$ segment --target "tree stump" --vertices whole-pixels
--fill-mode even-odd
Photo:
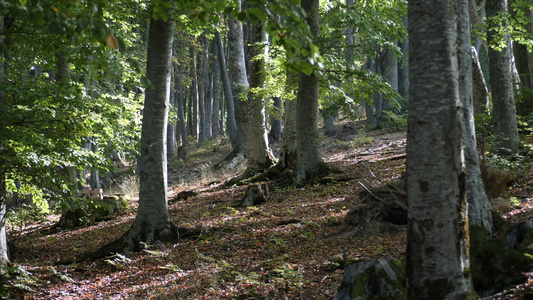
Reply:
[[[184,146],[180,146],[178,149],[177,155],[178,159],[185,160],[186,158],[187,153],[185,148]]]
[[[258,184],[251,185],[247,187],[245,194],[243,198],[240,202],[238,206],[246,207],[258,205],[267,201],[270,196],[269,191],[268,184],[264,183],[260,185]]]

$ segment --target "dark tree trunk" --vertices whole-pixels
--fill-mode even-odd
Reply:
[[[282,137],[282,101],[281,97],[273,97],[273,104],[272,111],[270,115],[270,123],[271,129],[269,133],[269,139],[272,141],[281,141]]]

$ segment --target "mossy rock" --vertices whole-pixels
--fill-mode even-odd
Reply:
[[[355,300],[374,299],[403,300],[407,299],[407,292],[405,286],[405,264],[402,262],[382,258],[374,260],[368,261],[363,261],[346,266],[342,282],[336,295],[334,300]]]
[[[533,264],[533,256],[509,247],[509,242],[506,237],[513,231],[514,227],[512,223],[499,223],[500,227],[493,231],[499,233],[491,238],[481,226],[471,226],[470,231],[470,269],[475,289],[480,295],[490,295],[496,291],[511,288],[517,284],[525,282],[527,278],[523,273],[527,271]]]
[[[87,199],[84,207],[74,207],[64,211],[59,221],[56,225],[57,227],[66,228],[76,228],[82,226],[88,226],[93,224],[96,222],[104,220],[111,215],[119,212],[128,206],[128,201],[126,197],[121,195],[114,195],[112,196],[105,196],[102,200],[98,199]]]

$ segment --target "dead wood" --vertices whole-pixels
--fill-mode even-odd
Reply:
[[[399,226],[407,224],[407,196],[404,178],[398,181],[375,187],[368,187],[359,181],[359,185],[364,189],[359,194],[359,201],[352,206],[341,227],[337,234],[340,236],[363,236],[377,234],[396,230]]]

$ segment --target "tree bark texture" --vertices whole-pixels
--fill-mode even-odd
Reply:
[[[188,140],[186,124],[185,113],[185,104],[184,91],[182,83],[182,79],[183,69],[181,66],[178,66],[178,70],[177,74],[175,78],[176,91],[175,96],[177,107],[177,113],[178,121],[180,125],[179,127],[181,136],[182,146],[188,145]]]
[[[207,43],[207,38],[204,34],[200,38],[200,42],[203,49],[201,53],[197,53],[197,74],[198,96],[198,111],[199,127],[198,138],[199,142],[204,142],[207,138],[207,121],[206,102],[208,86],[207,58],[208,52]]]
[[[166,138],[169,107],[171,61],[173,40],[173,22],[165,22],[161,19],[157,20],[152,19],[150,23],[146,76],[154,86],[146,89],[141,136],[140,179],[139,205],[136,217],[132,226],[122,239],[122,248],[124,252],[137,251],[142,248],[139,242],[150,244],[157,240],[168,241],[178,236],[174,226],[171,222],[168,210]]]
[[[317,122],[319,103],[318,105],[319,89],[319,80],[315,73],[308,75],[300,71],[299,86],[297,96],[296,122],[297,126],[297,152],[296,183],[299,185],[304,184],[318,176],[324,171],[325,165],[322,159],[319,149],[318,128]],[[301,8],[307,13],[307,22],[314,37],[317,37],[319,33],[319,0],[301,0]]]
[[[9,260],[8,255],[8,250],[5,224],[6,220],[6,206],[7,202],[6,195],[6,172],[4,164],[0,164],[0,284],[4,285],[4,267]],[[6,79],[6,75],[7,59],[4,64],[3,62],[6,57],[4,47],[0,47],[0,86],[3,86]],[[0,118],[6,113],[5,92],[0,87]],[[4,157],[5,146],[0,140],[0,157]],[[4,17],[0,15],[0,28],[4,30]],[[4,44],[4,36],[0,34],[0,45]],[[5,132],[5,128],[0,127],[0,132]]]
[[[237,126],[237,146],[233,149],[238,153],[247,154],[248,147],[246,137],[246,121],[244,117],[244,112],[242,106],[242,100],[246,100],[249,87],[249,83],[247,78],[245,58],[243,34],[243,27],[241,22],[230,16],[228,21],[229,29],[228,37],[229,51],[229,68],[232,80],[231,84],[232,88],[233,100],[235,112],[235,118]],[[240,1],[237,2],[240,9]]]
[[[468,220],[470,225],[478,225],[484,227],[489,234],[492,229],[492,207],[486,195],[482,179],[477,150],[474,117],[473,97],[472,56],[471,51],[475,51],[475,48],[471,47],[470,23],[468,16],[468,0],[458,0],[459,7],[458,12],[459,59],[459,92],[461,103],[461,111],[463,135],[464,157],[466,165],[467,175],[466,180],[468,207]]]
[[[495,50],[490,46],[488,50],[491,92],[493,105],[494,131],[494,141],[493,148],[496,152],[505,153],[510,153],[516,151],[519,145],[519,139],[517,127],[516,109],[514,99],[512,72],[511,42],[509,36],[505,36],[507,46],[500,51]],[[488,18],[497,16],[501,12],[507,12],[507,4],[506,0],[486,0],[485,6],[486,12]],[[492,30],[487,30],[487,40],[489,44],[494,40],[496,33]]]
[[[489,106],[489,95],[485,79],[482,71],[477,52],[473,46],[471,51],[472,61],[472,74],[473,96],[473,105],[474,115],[483,114],[487,113]]]
[[[261,94],[248,93],[248,101],[241,103],[245,108],[243,112],[245,116],[246,124],[246,133],[248,145],[248,170],[252,173],[263,170],[273,165],[273,155],[270,149],[268,141],[268,136],[266,128],[266,123],[265,100]],[[250,37],[252,45],[248,48],[251,60],[249,64],[250,89],[256,89],[263,88],[266,82],[266,70],[265,61],[267,37],[265,27],[263,23],[259,22],[251,26]]]
[[[215,36],[217,47],[217,55],[224,93],[225,103],[227,114],[226,121],[227,131],[233,148],[235,148],[237,144],[238,139],[237,132],[237,127],[235,119],[235,112],[233,99],[233,95],[231,85],[226,64],[224,48],[221,35],[219,31],[215,31]]]
[[[191,69],[190,68],[191,86],[190,90],[191,94],[191,110],[192,116],[190,115],[189,117],[192,121],[190,129],[191,134],[193,137],[199,135],[199,128],[198,115],[199,111],[198,107],[199,103],[199,96],[196,69],[197,71],[197,64],[196,64],[194,48],[191,45],[190,49]]]
[[[410,88],[407,154],[408,226],[407,261],[408,299],[475,299],[469,272],[466,188],[466,174],[463,156],[459,88],[457,17],[457,2],[449,0],[428,1],[424,0],[411,0],[408,4],[409,32],[409,46]]]
[[[212,47],[212,59],[210,60],[210,64],[212,72],[212,102],[211,123],[211,127],[212,137],[215,137],[221,134],[220,125],[220,70],[218,66],[217,51],[217,43],[213,40]]]

